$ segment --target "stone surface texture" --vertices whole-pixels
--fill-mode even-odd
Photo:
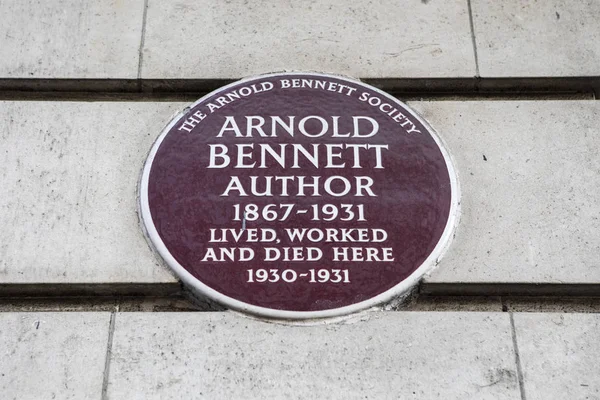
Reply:
[[[174,278],[149,249],[138,221],[137,210],[137,184],[145,158],[152,144],[175,111],[184,106],[176,103],[1,102],[0,111],[0,136],[3,146],[0,155],[0,185],[3,193],[0,197],[0,223],[11,228],[0,231],[0,283],[74,283],[175,282]]]
[[[600,284],[600,102],[563,100],[600,97],[600,0],[421,0],[405,1],[175,0],[0,0],[0,226],[0,400],[338,399],[499,400],[600,400],[600,294],[593,292]],[[233,312],[188,312],[220,308],[180,296],[176,278],[148,246],[138,218],[137,184],[149,149],[174,114],[189,104],[168,100],[188,98],[222,81],[278,71],[315,71],[369,79],[386,89],[440,101],[413,101],[408,104],[433,125],[453,158],[461,189],[461,214],[453,241],[435,269],[425,276],[424,295],[399,311],[370,310],[329,321],[262,321]],[[537,99],[533,101],[503,101],[510,96]],[[383,308],[396,310],[397,301]]]
[[[600,141],[597,131],[600,121],[600,104],[593,101],[497,101],[450,102],[410,102],[411,106],[429,120],[445,142],[455,161],[461,187],[461,217],[455,238],[437,268],[427,278],[428,282],[457,283],[600,283],[600,267],[597,261],[600,254],[600,209],[593,188],[600,187]],[[0,223],[13,228],[0,233],[0,283],[153,283],[176,282],[168,269],[161,265],[147,245],[137,217],[137,181],[147,153],[163,127],[185,103],[51,102],[3,102],[0,111],[0,133],[4,148],[0,154],[0,184],[4,190],[0,202]]]
[[[482,77],[540,77],[563,76],[596,76],[600,74],[600,25],[597,20],[600,13],[600,2],[593,0],[576,1],[554,0],[539,1],[533,0],[510,0],[506,1],[484,0],[472,0],[474,27],[480,73]]]
[[[428,120],[442,137],[455,161],[461,188],[461,217],[453,242],[437,267],[426,280],[437,283],[600,283],[600,239],[600,207],[596,188],[600,186],[600,138],[597,128],[600,124],[600,103],[593,101],[519,101],[499,102],[423,102],[410,104]]]
[[[523,373],[525,394],[528,400],[567,399],[584,399],[595,400],[600,399],[600,323],[600,314],[534,314],[525,313],[514,315],[515,328]]]
[[[390,0],[371,2],[362,0],[349,3],[341,0],[329,2],[284,2],[235,0],[227,2],[185,0],[174,2],[149,0],[142,70],[142,78],[239,78],[257,74],[287,70],[302,70],[330,72],[364,78],[393,77],[471,77],[475,75],[475,64],[469,22],[467,2],[460,0],[451,0],[440,2],[417,1],[405,6]]]
[[[110,313],[0,313],[0,388],[1,398],[6,400],[75,399],[100,399],[102,391],[103,377],[108,340]]]
[[[0,78],[136,78],[138,73],[139,53],[143,21],[144,0],[103,0],[88,2],[72,0],[48,1],[24,0],[9,0],[0,2]]]
[[[289,326],[262,322],[229,312],[217,313],[118,314],[116,319],[108,393],[110,399],[176,399],[185,398],[208,399],[310,399],[390,399],[407,398],[430,399],[516,399],[519,395],[514,355],[508,315],[500,313],[372,313],[358,315],[344,323],[310,326]]]

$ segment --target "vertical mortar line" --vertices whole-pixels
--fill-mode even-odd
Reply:
[[[526,400],[526,396],[524,384],[524,380],[521,363],[519,350],[518,346],[515,326],[513,314],[512,312],[509,312],[509,315],[511,327],[511,332],[515,356],[515,360],[517,369],[517,377],[519,385],[521,400]]]
[[[143,63],[143,51],[145,43],[146,28],[147,20],[148,0],[144,0],[143,14],[142,21],[142,29],[139,49],[138,54],[138,66],[137,77],[139,84],[139,88],[141,92],[142,67]]]
[[[105,358],[105,363],[103,375],[103,379],[101,396],[101,400],[108,400],[107,392],[109,381],[110,364],[111,360],[112,353],[113,339],[115,327],[116,314],[120,308],[117,304],[114,309],[111,313],[109,325],[109,332],[107,344],[107,348]]]
[[[467,0],[469,19],[471,34],[472,45],[474,53],[475,64],[476,68],[476,78],[480,78],[479,64],[478,59],[477,47],[474,26],[474,21],[471,3],[471,0]]]

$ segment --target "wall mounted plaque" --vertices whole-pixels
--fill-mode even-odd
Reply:
[[[458,203],[457,181],[450,158],[436,134],[424,120],[397,99],[369,85],[343,77],[310,73],[281,73],[250,78],[225,86],[203,97],[172,120],[156,140],[144,166],[140,187],[141,218],[152,245],[189,289],[233,309],[273,318],[314,318],[336,316],[371,307],[407,292],[440,257],[455,226]]]

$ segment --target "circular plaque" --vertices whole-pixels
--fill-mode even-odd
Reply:
[[[189,289],[234,309],[273,318],[314,318],[340,315],[370,307],[407,292],[440,257],[455,226],[458,203],[457,182],[451,160],[434,131],[413,111],[393,97],[373,87],[351,79],[315,73],[283,73],[255,77],[230,84],[203,97],[173,119],[153,145],[143,170],[140,187],[141,215],[147,234],[156,250]]]

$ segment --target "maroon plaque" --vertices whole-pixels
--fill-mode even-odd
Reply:
[[[407,291],[441,255],[455,223],[458,199],[456,178],[448,155],[432,129],[403,103],[374,87],[342,77],[308,73],[265,75],[233,83],[207,95],[182,112],[164,130],[152,148],[144,168],[140,188],[141,215],[149,238],[161,256],[190,289],[237,310],[278,318],[308,318],[341,315],[381,303]]]

